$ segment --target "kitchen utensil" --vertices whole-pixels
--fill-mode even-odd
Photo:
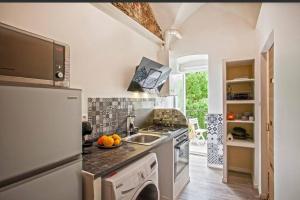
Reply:
[[[91,122],[85,121],[83,121],[82,124],[82,136],[89,135],[92,133],[93,129],[90,123]]]
[[[236,119],[241,119],[241,116],[243,116],[239,113],[238,113],[234,116],[236,116]]]
[[[248,117],[247,116],[243,116],[242,115],[241,120],[247,121],[248,119]]]
[[[252,113],[250,112],[244,112],[244,116],[247,116],[248,117],[252,115]]]
[[[232,99],[230,100],[248,100],[252,99],[251,93],[249,92],[236,92],[232,94]]]
[[[85,137],[86,135],[90,135],[92,133],[93,129],[90,123],[91,122],[85,121],[83,121],[82,124],[82,150],[83,154],[87,154],[92,153],[84,148],[92,146],[93,142],[91,141],[86,140]]]
[[[231,130],[231,134],[232,134],[234,139],[247,139],[247,134],[245,129],[241,127],[234,127],[232,131]]]

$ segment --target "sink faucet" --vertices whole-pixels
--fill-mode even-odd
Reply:
[[[137,115],[129,114],[127,117],[127,133],[129,136],[133,134],[134,134],[135,131],[134,120],[136,116]]]

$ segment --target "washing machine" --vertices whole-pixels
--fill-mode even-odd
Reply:
[[[105,200],[160,200],[159,196],[158,177],[158,165],[157,158],[155,153],[150,153],[142,158],[116,172],[112,176],[104,178],[102,184],[102,199]]]

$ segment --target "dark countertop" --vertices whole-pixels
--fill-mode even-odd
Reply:
[[[83,170],[90,173],[94,175],[94,179],[105,176],[124,166],[125,166],[134,161],[144,156],[151,150],[169,141],[179,133],[173,133],[175,134],[170,134],[160,141],[150,146],[137,144],[129,143],[123,141],[123,145],[117,148],[111,149],[99,149],[98,147],[94,146],[85,149],[92,151],[90,154],[83,155]]]

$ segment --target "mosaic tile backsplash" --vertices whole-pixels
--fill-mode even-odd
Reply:
[[[146,118],[147,115],[153,115],[153,109],[160,106],[162,103],[164,107],[168,101],[170,102],[170,99],[164,99],[160,98],[88,98],[88,120],[91,124],[93,128],[93,132],[89,139],[94,139],[98,138],[102,134],[108,134],[116,131],[122,133],[120,132],[126,131],[127,118],[128,114],[136,114],[136,122],[141,120],[141,118]],[[169,103],[168,107],[169,106],[173,106]]]
[[[158,122],[160,121],[164,124],[168,124],[185,125],[187,126],[187,120],[183,113],[176,109],[155,109],[154,112],[154,116],[153,120],[154,122]]]
[[[207,115],[208,135],[207,147],[208,151],[207,153],[208,165],[211,166],[218,166],[222,167],[223,165],[223,115],[221,114],[209,114]]]

